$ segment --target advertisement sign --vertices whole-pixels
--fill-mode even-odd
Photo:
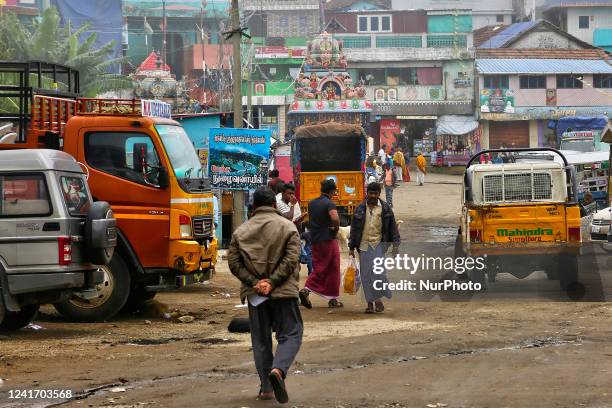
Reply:
[[[226,128],[215,128],[210,130],[209,143],[209,174],[213,187],[235,190],[252,190],[267,183],[268,160],[270,147],[271,130]]]
[[[380,124],[380,146],[387,145],[387,151],[391,147],[397,143],[396,135],[400,133],[400,121],[396,119],[381,119]]]
[[[546,92],[546,106],[556,106],[557,104],[557,96],[556,89],[547,89]]]
[[[502,89],[482,89],[480,97],[480,103],[481,107],[480,111],[486,113],[498,113],[502,112],[507,113],[514,113],[514,95],[512,90]]]
[[[590,116],[609,115],[611,112],[610,107],[564,107],[560,109],[553,107],[523,107],[515,108],[513,113],[484,113],[480,115],[481,119],[497,121],[522,120],[552,119],[557,120],[566,116]]]
[[[306,47],[296,47],[274,46],[264,46],[262,47],[256,47],[255,54],[255,58],[303,58],[305,54]]]

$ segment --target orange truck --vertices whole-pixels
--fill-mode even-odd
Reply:
[[[51,148],[62,150],[72,155],[84,169],[94,199],[109,202],[117,220],[118,232],[117,247],[109,265],[100,267],[104,272],[104,282],[96,286],[99,295],[92,299],[74,297],[54,306],[66,318],[79,321],[102,321],[111,318],[121,310],[136,309],[158,292],[174,289],[210,279],[216,262],[217,248],[213,222],[214,204],[209,181],[206,177],[192,143],[179,123],[170,119],[170,105],[157,101],[78,98],[78,72],[59,65],[29,62],[25,63],[0,63],[0,75],[13,76],[18,84],[0,87],[0,106],[17,106],[13,113],[0,113],[0,129],[12,126],[11,132],[0,135],[0,149]],[[51,81],[54,90],[39,89]]]
[[[291,154],[294,178],[301,207],[308,208],[308,203],[314,199],[320,196],[321,181],[328,179],[333,179],[337,186],[337,193],[331,198],[337,206],[342,227],[350,224],[354,210],[365,198],[365,156],[367,138],[362,127],[358,125],[343,123],[330,122],[311,125],[305,125],[295,128]]]

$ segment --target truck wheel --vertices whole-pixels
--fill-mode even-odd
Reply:
[[[578,260],[576,255],[562,255],[559,259],[558,270],[561,289],[571,295],[571,294],[579,292],[582,285],[578,280]]]
[[[92,299],[85,299],[75,296],[63,302],[58,303],[54,305],[57,311],[67,318],[74,321],[93,322],[100,322],[108,320],[116,315],[122,308],[125,304],[130,293],[130,274],[127,265],[118,252],[115,252],[108,266],[99,266],[104,272],[104,281],[96,286],[99,293],[99,297]]]
[[[4,318],[0,324],[0,330],[8,331],[12,331],[17,330],[26,326],[34,320],[38,313],[39,305],[27,305],[23,306],[19,312],[15,312],[5,311]]]
[[[154,298],[157,292],[150,292],[145,290],[144,287],[139,285],[131,290],[127,301],[123,307],[122,311],[132,313],[138,311],[146,301]]]
[[[0,327],[2,327],[5,315],[6,315],[6,311],[2,294],[1,287],[0,289]]]

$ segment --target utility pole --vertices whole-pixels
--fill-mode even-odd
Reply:
[[[323,0],[319,0],[319,6],[320,26],[320,32],[324,31],[325,27],[325,7],[324,5],[325,1]]]
[[[251,71],[252,67],[253,51],[254,45],[251,40],[249,50],[247,67],[248,71],[247,88],[248,86],[247,95],[247,122],[251,125],[253,121],[252,106],[253,87],[252,82],[252,73]]]
[[[232,33],[231,39],[233,46],[233,64],[232,69],[233,75],[233,103],[234,125],[235,128],[242,128],[243,119],[242,114],[242,78],[241,55],[241,33],[239,9],[238,0],[232,0],[231,13],[231,17],[232,25],[231,29]]]
[[[166,10],[166,0],[162,0],[162,11],[163,39],[163,43],[162,52],[163,60],[163,64],[167,64],[167,31]]]
[[[243,121],[242,108],[242,88],[241,46],[242,32],[240,22],[239,7],[238,0],[232,0],[231,7],[231,39],[233,46],[233,64],[232,68],[233,76],[233,104],[234,128],[242,128]],[[247,191],[235,191],[233,195],[233,203],[232,230],[234,230],[239,226],[246,221]]]

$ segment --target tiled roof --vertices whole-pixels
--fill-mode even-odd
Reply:
[[[566,59],[476,59],[476,66],[479,73],[486,74],[612,74],[612,65],[602,60]]]
[[[159,69],[157,66],[157,55],[155,52],[151,52],[151,53],[140,65],[137,70],[138,71],[151,71]],[[169,71],[171,70],[169,66],[166,64],[164,62],[160,68],[165,71]]]
[[[506,48],[488,49],[478,48],[476,51],[476,58],[521,59],[574,59],[597,60],[601,59],[608,60],[609,56],[604,50],[598,49],[518,49]]]
[[[485,42],[506,28],[508,26],[502,25],[495,25],[493,26],[485,26],[480,28],[473,31],[474,45],[476,47],[478,47]]]

